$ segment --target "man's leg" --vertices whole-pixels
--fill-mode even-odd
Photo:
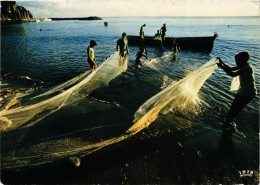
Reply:
[[[145,45],[144,38],[141,40],[141,47],[139,48],[144,48],[146,56],[149,56],[147,54],[147,50]]]
[[[252,100],[254,96],[236,96],[231,106],[230,111],[229,111],[227,116],[224,121],[224,129],[235,129],[236,125],[232,124],[232,121],[238,116],[240,111],[242,111],[247,104]]]
[[[89,62],[91,72],[93,72],[95,69],[95,65],[92,61],[88,61],[88,64]]]

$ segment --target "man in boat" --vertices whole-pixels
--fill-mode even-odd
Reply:
[[[161,28],[161,36],[163,42],[165,40],[166,30],[167,32],[166,25],[167,24],[163,24],[163,26]]]
[[[235,56],[236,67],[230,67],[225,64],[224,63],[221,59],[222,58],[218,58],[219,60],[218,66],[225,71],[228,75],[232,77],[236,77],[239,76],[240,85],[239,85],[237,93],[229,111],[225,119],[224,120],[223,131],[226,132],[224,131],[231,133],[238,130],[236,130],[236,125],[231,122],[238,116],[240,111],[242,111],[247,104],[256,96],[257,92],[256,86],[255,83],[255,79],[252,65],[248,62],[250,58],[250,54],[248,52],[244,51],[239,53]]]
[[[173,39],[172,42],[173,43],[172,46],[172,51],[175,53],[180,52],[180,46],[176,43],[176,39]]]
[[[126,35],[126,33],[123,33],[122,35],[122,39],[119,39],[117,42],[117,51],[119,51],[119,55],[122,57],[127,57],[125,56],[129,54],[128,45],[128,41]]]
[[[142,64],[141,59],[143,56],[147,59],[149,59],[148,56],[143,52],[145,52],[145,48],[141,47],[139,51],[136,55],[135,57],[136,57],[135,65],[137,68],[141,68]]]
[[[157,33],[155,34],[155,38],[160,38],[161,36],[160,30],[157,30]]]
[[[140,34],[141,41],[141,45],[139,47],[144,49],[144,51],[147,57],[147,51],[144,40],[145,37],[144,30],[143,30],[146,25],[147,24],[145,24],[141,26],[139,36]]]
[[[141,39],[144,40],[145,35],[144,32],[144,27],[147,25],[145,24],[141,26],[140,29],[140,33],[139,34]]]
[[[95,40],[91,40],[90,43],[89,47],[87,48],[88,62],[90,66],[90,70],[93,72],[97,67],[96,60],[94,54],[94,49],[96,45],[97,47],[97,44]]]

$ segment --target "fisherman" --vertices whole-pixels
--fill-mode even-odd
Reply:
[[[135,57],[136,57],[135,65],[137,68],[141,68],[142,64],[141,59],[143,56],[147,59],[149,60],[148,56],[144,53],[145,51],[145,50],[142,46],[139,51],[136,55]]]
[[[176,43],[176,39],[173,39],[172,42],[172,51],[175,53],[180,52],[180,46]]]
[[[156,32],[155,37],[160,37],[160,30],[157,30],[157,34]]]
[[[225,71],[228,75],[232,77],[236,77],[239,76],[240,85],[239,86],[238,91],[233,102],[229,111],[225,119],[224,120],[223,131],[225,131],[231,133],[235,131],[237,131],[236,128],[236,124],[232,124],[232,121],[238,116],[240,111],[243,110],[246,105],[256,96],[257,92],[256,86],[255,83],[255,79],[252,65],[248,62],[250,58],[250,54],[246,51],[242,51],[236,55],[235,56],[236,67],[230,67],[225,64],[224,63],[221,59],[222,58],[218,58],[219,60],[218,66]]]
[[[128,45],[128,41],[126,35],[126,33],[123,33],[122,35],[122,39],[119,39],[117,42],[117,51],[119,51],[119,55],[122,57],[127,57],[125,56],[129,54]]]
[[[91,40],[90,43],[89,47],[87,48],[88,62],[90,66],[90,70],[93,72],[97,67],[96,60],[94,54],[94,49],[96,45],[97,47],[97,44],[95,40]]]
[[[147,55],[147,51],[144,40],[145,37],[144,30],[143,30],[146,25],[147,24],[145,24],[141,26],[140,29],[140,34],[139,32],[141,40],[141,45],[139,47],[144,49],[145,51],[146,57]]]
[[[140,37],[143,41],[144,40],[145,34],[144,35],[144,30],[143,30],[146,25],[147,24],[145,24],[140,27],[140,31],[139,35],[140,33]]]
[[[161,33],[162,41],[164,41],[165,40],[166,30],[167,32],[166,28],[166,24],[163,24],[162,28],[161,26]]]

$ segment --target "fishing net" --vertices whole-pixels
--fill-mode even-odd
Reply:
[[[159,113],[165,114],[175,109],[184,110],[198,102],[197,93],[205,81],[214,71],[217,67],[216,63],[218,59],[213,59],[183,79],[169,86],[147,101],[136,111],[135,115],[134,124],[126,131],[121,129],[120,134],[110,136],[102,140],[93,140],[86,136],[91,136],[93,130],[95,135],[104,135],[104,132],[99,132],[100,127],[106,132],[112,129],[113,133],[118,125],[95,126],[91,125],[90,117],[84,115],[89,111],[91,116],[96,111],[95,107],[91,107],[91,105],[85,97],[98,87],[106,86],[115,77],[127,69],[127,59],[118,58],[118,53],[114,53],[94,72],[81,79],[77,77],[73,80],[55,88],[43,94],[33,98],[34,100],[45,98],[45,100],[35,104],[3,111],[0,113],[5,121],[9,120],[13,123],[8,128],[2,137],[2,149],[1,162],[2,168],[7,169],[43,164],[54,161],[61,158],[68,158],[76,155],[82,157],[87,155],[106,146],[119,142],[137,133],[152,123],[158,117]],[[53,126],[51,124],[57,123],[57,120],[63,120],[58,130],[67,129],[71,130],[58,135],[54,134],[48,137],[44,134],[50,134],[45,132],[44,128]],[[71,131],[74,125],[81,123],[89,124],[87,128],[79,130]],[[100,103],[100,109],[106,109],[112,106]],[[28,130],[35,127],[39,127],[37,132],[37,128],[29,134],[27,134]],[[104,122],[109,119],[101,113],[100,118],[104,117]],[[34,137],[38,137],[43,139],[31,141]],[[61,92],[50,98],[46,98],[55,93]],[[118,117],[120,117],[120,112],[116,110]],[[59,125],[55,125],[52,130],[56,129]],[[118,124],[124,124],[119,119]],[[43,134],[42,138],[37,135]],[[45,126],[45,127],[38,126],[40,124]],[[109,111],[107,116],[111,115]],[[28,126],[35,125],[32,128]],[[115,121],[116,117],[112,120]]]
[[[183,79],[179,81],[174,83],[154,96],[148,100],[135,112],[133,124],[126,132],[119,137],[112,138],[108,140],[103,143],[100,143],[100,147],[97,148],[85,154],[86,155],[95,151],[101,148],[121,141],[139,132],[143,129],[149,126],[152,122],[156,120],[160,112],[161,113],[165,114],[174,109],[181,111],[185,111],[185,109],[192,109],[196,104],[199,100],[197,95],[201,87],[208,78],[210,77],[217,67],[218,59],[214,58],[202,66],[198,69],[187,76]]]
[[[63,84],[44,93],[33,97],[30,95],[24,97],[18,101],[7,110],[1,110],[1,117],[5,117],[2,119],[2,126],[7,119],[9,123],[5,129],[5,131],[15,129],[20,127],[29,126],[34,124],[38,121],[42,119],[53,112],[63,107],[74,103],[87,96],[94,90],[99,87],[107,86],[110,81],[123,72],[127,70],[127,62],[129,61],[125,58],[118,58],[118,52],[115,52],[105,61],[95,71],[91,73],[89,71],[84,73]]]
[[[204,83],[211,75],[217,67],[216,62],[217,64],[217,59],[212,59],[201,67],[187,76],[183,79],[179,81],[174,83],[147,101],[139,108],[135,114],[135,118],[133,122],[136,123],[126,131],[130,133],[135,133],[144,128],[150,125],[158,116],[161,111],[164,115],[165,114],[172,110],[177,109],[181,109],[186,110],[184,109],[190,108],[199,100],[197,96],[199,90]]]
[[[231,91],[237,91],[239,89],[240,85],[240,80],[239,76],[237,76],[233,78],[231,83],[230,90]]]
[[[103,131],[111,126],[110,130],[117,127],[119,125],[104,125],[93,122],[93,118],[88,116],[98,109],[94,106],[99,106],[99,110],[108,109],[112,106],[98,103],[92,106],[90,98],[87,98],[91,92],[100,87],[107,86],[109,82],[127,69],[128,58],[123,58],[118,56],[118,52],[115,52],[98,67],[94,72],[90,73],[89,71],[70,80],[48,91],[36,96],[29,95],[20,99],[7,110],[1,110],[1,123],[3,131],[1,137],[2,143],[1,150],[1,164],[2,168],[6,169],[43,164],[65,156],[77,154],[80,151],[85,151],[99,147],[105,143],[95,138],[91,138],[94,130],[96,131],[94,135],[100,135],[100,130]],[[107,134],[102,132],[101,136]]]

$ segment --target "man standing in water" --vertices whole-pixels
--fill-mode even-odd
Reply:
[[[246,105],[254,98],[257,93],[257,90],[255,84],[255,79],[252,65],[247,61],[250,59],[250,55],[248,52],[244,51],[239,53],[235,56],[235,59],[237,67],[233,67],[231,68],[225,64],[223,62],[219,57],[219,61],[218,66],[226,72],[229,76],[234,77],[239,76],[240,84],[237,94],[226,117],[224,121],[223,130],[223,131],[231,133],[238,130],[236,130],[236,125],[231,122],[238,116],[240,111],[243,110]]]
[[[145,34],[144,35],[144,30],[143,30],[146,25],[147,24],[145,24],[141,26],[140,29],[140,33],[139,34],[141,39],[144,40]]]
[[[91,40],[90,43],[89,47],[87,48],[88,62],[90,66],[90,70],[93,72],[97,67],[96,60],[94,54],[94,49],[96,45],[97,47],[97,44],[95,40]]]
[[[166,24],[163,24],[163,27],[161,29],[161,36],[163,42],[165,40],[166,30],[167,32],[166,28]]]
[[[128,41],[126,35],[126,33],[123,33],[122,35],[122,39],[119,39],[117,42],[117,51],[119,51],[119,56],[124,57],[129,54],[128,45]]]
[[[141,40],[141,45],[138,47],[143,48],[144,48],[144,50],[147,57],[147,51],[145,45],[144,39],[145,37],[144,30],[143,30],[146,25],[147,24],[145,24],[141,26],[140,29],[140,33],[139,33]]]

